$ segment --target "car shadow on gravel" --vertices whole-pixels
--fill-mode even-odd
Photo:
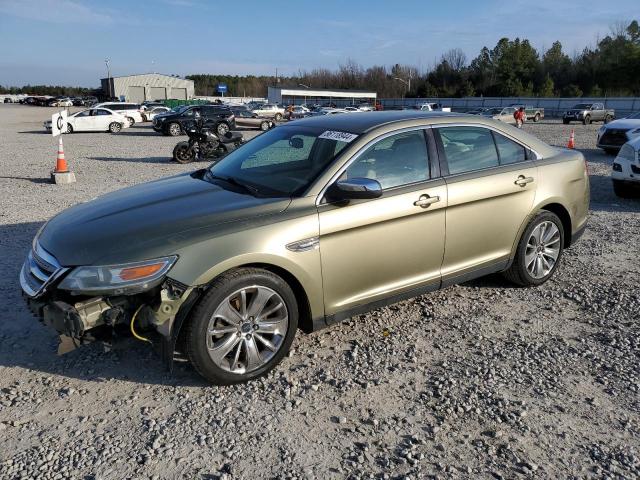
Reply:
[[[142,163],[169,164],[174,163],[171,158],[172,157],[149,157],[133,158],[111,157],[87,157],[87,159],[92,160],[104,161],[109,162],[119,162]],[[177,163],[174,164],[178,165]]]
[[[615,155],[608,154],[602,150],[598,148],[592,149],[576,149],[580,152],[585,155],[589,163],[599,164],[604,165],[611,167],[614,159],[615,159]]]
[[[590,187],[590,203],[589,210],[599,212],[635,212],[640,213],[640,195],[636,198],[623,198],[616,196],[613,190],[612,182],[610,177],[596,174],[589,175]]]
[[[154,131],[128,131],[124,130],[117,133],[114,135],[123,136],[150,136],[165,137],[162,134]]]
[[[47,130],[41,129],[43,130],[38,130],[22,131],[16,132],[19,134],[40,134],[51,135],[51,133],[46,131]]]

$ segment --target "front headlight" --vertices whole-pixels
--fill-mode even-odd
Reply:
[[[108,293],[113,295],[138,293],[152,288],[160,283],[165,275],[176,262],[177,255],[139,262],[118,265],[100,266],[86,266],[74,268],[64,279],[60,284],[58,288],[75,292],[95,294],[100,293]]]

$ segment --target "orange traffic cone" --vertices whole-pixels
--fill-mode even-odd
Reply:
[[[68,166],[65,159],[63,144],[62,138],[60,136],[57,155],[56,166],[54,172],[57,173],[65,173],[69,171]]]
[[[74,173],[69,170],[65,157],[62,139],[60,136],[57,155],[56,164],[55,170],[51,174],[51,178],[54,183],[59,184],[65,184],[74,183],[76,180]]]
[[[572,128],[569,141],[567,147],[571,149],[574,149],[575,147],[575,138],[574,131]]]

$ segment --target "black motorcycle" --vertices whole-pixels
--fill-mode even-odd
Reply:
[[[206,127],[203,118],[197,118],[192,125],[184,128],[190,140],[180,142],[174,147],[173,154],[173,159],[182,164],[213,159],[217,160],[221,158],[231,151],[240,146],[244,141],[242,134],[239,132],[228,132],[222,136],[215,135],[207,125]]]

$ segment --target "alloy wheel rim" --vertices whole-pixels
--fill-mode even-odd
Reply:
[[[179,131],[179,127],[176,125],[174,124],[170,126],[170,133],[174,136],[178,135]]]
[[[246,374],[254,371],[267,364],[282,347],[288,330],[289,318],[285,302],[277,292],[265,286],[251,286],[241,288],[225,298],[218,306],[209,320],[206,336],[206,347],[211,360],[219,367],[228,372],[235,374]]]
[[[218,127],[218,132],[221,136],[226,134],[229,130],[229,129],[226,124],[221,123]]]
[[[556,265],[560,252],[560,242],[561,238],[560,231],[556,224],[550,221],[544,221],[538,225],[532,230],[525,249],[525,265],[528,272],[534,279],[541,279],[549,275]]]

